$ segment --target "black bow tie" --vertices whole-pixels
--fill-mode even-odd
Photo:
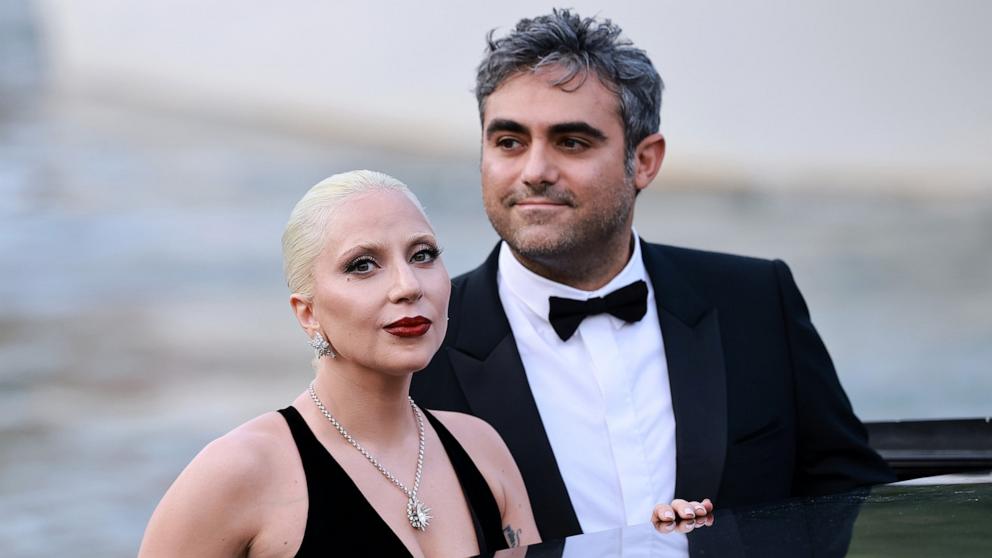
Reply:
[[[646,284],[643,280],[639,280],[602,297],[596,297],[586,300],[577,300],[553,296],[549,297],[549,321],[558,335],[563,341],[567,341],[575,332],[584,318],[588,316],[607,313],[628,322],[635,322],[641,320],[647,311],[647,296],[648,290]]]

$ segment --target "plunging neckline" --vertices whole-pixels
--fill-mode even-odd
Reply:
[[[308,500],[307,522],[303,538],[295,556],[300,558],[318,550],[314,541],[323,538],[321,534],[336,528],[349,528],[335,521],[329,525],[325,516],[335,516],[347,523],[353,523],[366,533],[388,533],[388,541],[379,539],[379,546],[385,545],[393,556],[401,549],[411,558],[414,554],[397,533],[383,518],[343,467],[317,438],[297,409],[291,406],[279,411],[286,419],[298,448],[306,477]],[[436,418],[424,409],[425,415],[438,436],[457,477],[474,527],[479,554],[507,547],[502,533],[498,507],[487,484],[478,469],[458,442]],[[332,493],[334,501],[348,501],[347,515],[341,514],[330,503],[330,509],[321,506],[321,493]],[[357,517],[364,518],[359,523],[353,520]],[[330,548],[324,547],[321,552],[326,553]],[[486,523],[485,530],[479,520]]]
[[[330,467],[332,472],[347,479],[344,489],[351,492],[350,496],[355,496],[364,504],[364,508],[378,519],[379,526],[384,528],[388,531],[395,543],[403,547],[411,558],[415,555],[392,527],[387,523],[343,467],[316,436],[307,424],[307,429],[315,441],[322,449],[327,461],[325,465]],[[308,494],[308,531],[310,526],[310,509],[312,505]],[[310,487],[310,481],[308,477],[306,486]],[[300,419],[304,421],[303,416],[299,415]],[[289,407],[298,413],[294,407]]]

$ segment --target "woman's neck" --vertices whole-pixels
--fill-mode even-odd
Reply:
[[[378,371],[353,367],[348,362],[320,362],[313,387],[324,406],[347,431],[364,445],[373,446],[398,444],[418,430],[408,399],[411,375],[395,376]]]

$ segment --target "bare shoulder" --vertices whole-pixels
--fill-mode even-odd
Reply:
[[[490,424],[483,420],[470,414],[452,411],[430,410],[430,413],[440,420],[456,437],[459,433],[498,437],[500,436]]]
[[[488,483],[499,508],[502,521],[503,532],[510,546],[533,544],[540,541],[526,489],[519,470],[508,448],[502,438],[494,428],[486,422],[476,417],[462,413],[441,411],[432,411],[433,415],[444,425],[465,449]]]
[[[501,464],[506,460],[513,462],[512,457],[504,441],[497,431],[487,422],[479,418],[463,413],[447,411],[430,411],[446,427],[477,463],[480,459],[489,465]]]
[[[467,453],[487,482],[496,500],[501,513],[506,509],[507,495],[507,487],[514,484],[519,475],[516,464],[506,445],[496,430],[482,419],[463,413],[444,411],[430,411],[434,416],[447,428]]]
[[[211,442],[198,453],[166,492],[149,522],[141,548],[141,556],[180,555],[185,550],[192,550],[206,556],[216,554],[240,555],[257,533],[264,520],[258,503],[285,473],[285,445],[293,442],[285,422],[278,413],[267,413],[244,424]]]
[[[291,440],[286,422],[278,413],[270,412],[249,421],[209,443],[193,460],[183,473],[196,476],[217,477],[209,480],[222,489],[235,490],[243,486],[258,489],[257,481],[268,477],[281,462],[282,449]]]

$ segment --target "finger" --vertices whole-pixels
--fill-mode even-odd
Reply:
[[[664,522],[674,522],[676,518],[676,515],[672,506],[665,504],[658,504],[654,509],[653,516],[653,520]]]
[[[676,528],[677,524],[673,521],[662,521],[653,523],[657,531],[662,534],[668,534],[673,532]]]
[[[685,500],[681,499],[674,499],[671,504],[679,518],[684,519],[690,519],[695,518],[695,512],[693,506]]]
[[[684,534],[688,533],[695,529],[696,525],[694,520],[689,520],[687,521],[682,521],[677,524],[677,531]]]
[[[688,504],[692,506],[692,510],[696,515],[696,517],[701,517],[708,514],[713,508],[711,505],[709,509],[707,509],[705,504],[694,500]]]
[[[704,507],[706,508],[708,513],[712,512],[714,508],[714,505],[708,497],[701,502]]]
[[[707,515],[708,511],[704,505],[699,502],[693,501],[688,503],[691,507],[696,517],[701,517]]]

